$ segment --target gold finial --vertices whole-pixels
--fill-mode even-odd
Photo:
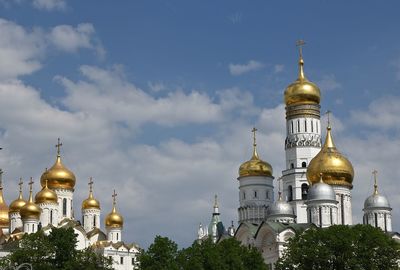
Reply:
[[[47,190],[48,186],[48,179],[45,179],[45,187]]]
[[[4,170],[0,169],[0,190],[4,189],[3,188],[2,183],[2,179],[3,171]]]
[[[22,177],[20,177],[18,185],[19,185],[19,192],[22,193],[22,186],[23,184]]]
[[[304,80],[306,79],[304,74],[304,70],[303,66],[304,66],[303,54],[302,49],[305,44],[306,44],[304,40],[298,40],[297,42],[296,40],[296,45],[299,49],[299,80]]]
[[[320,173],[320,178],[319,183],[324,183],[323,180],[323,173]]]
[[[29,184],[30,188],[29,202],[32,203],[33,203],[33,199],[32,192],[33,184],[34,182],[32,177],[30,177],[30,180],[28,184]]]
[[[88,184],[90,189],[90,193],[92,193],[93,187],[94,182],[93,181],[92,177],[89,178],[89,183]]]
[[[331,129],[331,125],[330,118],[332,112],[329,110],[328,109],[325,113],[326,116],[327,114],[327,129]]]
[[[60,138],[58,138],[57,146],[56,144],[55,146],[57,149],[57,156],[60,156],[60,148],[63,144],[60,142]]]
[[[214,208],[217,208],[218,206],[218,198],[217,194],[215,194],[214,199],[215,199],[214,202]]]
[[[257,159],[259,158],[256,147],[257,146],[256,139],[256,132],[259,130],[255,127],[252,127],[254,128],[250,131],[253,133],[253,158],[257,158]]]
[[[374,195],[377,195],[378,193],[377,177],[377,173],[379,173],[375,170],[373,170],[372,173],[374,176]]]

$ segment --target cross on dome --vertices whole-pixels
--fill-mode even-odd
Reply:
[[[116,203],[116,200],[117,194],[115,190],[115,188],[112,195],[113,199],[113,205],[117,204]]]
[[[34,182],[32,177],[30,177],[30,179],[29,183],[28,183],[30,187],[30,191],[32,191],[32,189]]]
[[[327,120],[328,126],[326,127],[331,128],[330,121],[330,116],[332,112],[329,110],[328,109],[325,113],[326,116],[327,114]]]
[[[372,173],[374,176],[374,194],[378,194],[378,190],[377,179],[377,175],[378,171],[374,169],[372,172]]]
[[[300,39],[301,40],[297,40],[296,42],[296,46],[300,49],[299,50],[300,59],[302,59],[302,50],[303,46],[307,43],[305,41]]]
[[[22,190],[22,187],[23,183],[22,178],[20,177],[18,185],[19,185],[19,189],[21,193]]]
[[[55,146],[57,149],[57,154],[59,157],[60,153],[60,149],[63,144],[60,142],[60,138],[58,138],[58,140],[56,141],[58,141],[56,145]]]
[[[93,179],[91,176],[89,179],[89,183],[88,183],[90,190],[90,192],[92,192],[93,184],[94,184]],[[114,191],[115,193],[115,190]]]
[[[257,145],[256,142],[256,132],[259,130],[255,127],[252,127],[254,128],[250,131],[253,133],[253,146],[255,147]]]

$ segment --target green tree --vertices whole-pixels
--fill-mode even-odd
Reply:
[[[94,269],[103,270],[111,270],[111,260],[103,256],[96,253],[90,249],[81,250],[79,251],[75,249],[77,241],[76,236],[72,228],[67,229],[59,228],[53,228],[49,235],[47,237],[42,231],[32,234],[25,234],[23,238],[19,241],[19,246],[14,249],[11,254],[5,257],[0,260],[0,266],[9,266],[20,265],[24,263],[28,263],[32,265],[34,270],[48,270],[52,269],[67,270],[90,270]]]
[[[286,251],[283,257],[279,259],[276,265],[276,270],[312,270],[316,269],[331,270],[352,270],[357,269],[361,270],[398,269],[398,260],[400,260],[399,244],[397,243],[381,230],[368,225],[360,225],[352,226],[336,225],[325,229],[315,228],[311,228],[289,240]]]
[[[178,270],[179,268],[176,260],[178,255],[178,248],[177,244],[166,237],[156,236],[154,241],[149,247],[147,251],[143,252],[139,257],[140,269],[145,270]]]

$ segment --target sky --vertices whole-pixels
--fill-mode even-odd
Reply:
[[[218,194],[221,218],[227,227],[232,220],[237,223],[238,191],[238,167],[251,157],[252,140],[251,127],[258,127],[258,148],[261,158],[271,164],[276,178],[280,176],[285,163],[284,147],[285,123],[283,96],[284,89],[297,78],[298,51],[295,44],[299,38],[306,41],[303,51],[306,76],[321,88],[321,112],[332,111],[334,140],[339,150],[352,162],[355,172],[353,195],[353,214],[355,223],[361,222],[363,202],[373,191],[372,170],[377,169],[379,189],[389,200],[393,208],[393,230],[400,230],[400,201],[398,185],[400,172],[397,168],[400,157],[400,46],[398,1],[260,1],[170,1],[166,0],[130,1],[0,0],[0,148],[0,167],[4,170],[3,181],[5,199],[9,203],[17,197],[18,181],[21,176],[26,184],[31,176],[35,179],[34,192],[40,191],[39,179],[45,168],[49,168],[55,162],[57,137],[61,137],[63,162],[77,177],[74,198],[75,218],[80,218],[81,201],[88,196],[88,179],[93,176],[95,197],[101,202],[102,220],[111,209],[113,189],[117,192],[117,207],[124,217],[124,239],[146,248],[157,235],[168,236],[182,247],[189,246],[196,237],[199,223],[208,224],[211,216],[214,194]],[[28,196],[28,187],[25,183],[24,194]],[[321,121],[326,125],[325,115]]]

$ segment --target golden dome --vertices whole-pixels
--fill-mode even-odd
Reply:
[[[302,53],[300,48],[299,71],[298,79],[287,87],[284,93],[284,99],[287,106],[291,105],[304,104],[319,104],[321,95],[320,90],[317,85],[307,80],[304,73],[304,61],[302,57]]]
[[[111,213],[109,213],[106,217],[105,222],[106,228],[122,228],[123,226],[123,219],[122,215],[117,212],[116,209],[116,199],[115,201],[116,195],[115,191],[114,189],[113,200],[113,207]]]
[[[35,197],[35,202],[36,204],[45,203],[58,203],[58,199],[57,195],[53,190],[49,189],[47,184],[48,182],[48,180],[46,178],[45,185],[40,192],[37,193]]]
[[[254,128],[253,129],[252,131],[254,135],[253,140],[254,140],[253,147],[253,154],[251,159],[241,164],[239,168],[239,178],[241,177],[252,176],[266,176],[271,177],[273,172],[272,168],[270,164],[260,159],[256,148],[256,141],[255,132],[258,130]]]
[[[89,183],[90,189],[88,198],[83,201],[82,204],[82,209],[99,209],[100,211],[100,205],[99,201],[94,198],[93,193],[92,187],[93,183],[92,179],[91,177]]]
[[[18,198],[11,203],[9,207],[9,213],[15,212],[19,212],[22,207],[26,204],[26,202],[23,198],[22,191],[22,179],[20,179],[19,186],[20,184],[19,194]]]
[[[42,174],[40,182],[42,187],[46,186],[45,185],[46,179],[48,180],[48,187],[51,189],[58,189],[56,188],[64,189],[73,190],[75,185],[76,181],[75,175],[62,164],[60,153],[60,147],[61,145],[59,140],[56,148],[58,148],[57,152],[57,156],[55,164],[48,170],[47,170]]]
[[[31,178],[30,187],[30,193],[28,202],[21,208],[20,213],[22,219],[34,219],[39,220],[41,213],[41,209],[38,205],[33,202],[32,190],[32,186],[33,182]]]
[[[307,178],[310,184],[313,184],[319,182],[321,172],[322,174],[323,182],[332,185],[338,185],[347,186],[351,188],[353,187],[352,184],[354,176],[354,172],[353,167],[349,160],[338,151],[333,141],[331,133],[331,128],[329,124],[328,124],[326,137],[325,142],[322,148],[318,154],[311,160],[307,169]]]
[[[8,228],[9,226],[9,209],[4,199],[3,195],[2,178],[2,174],[3,172],[0,168],[0,228]]]

